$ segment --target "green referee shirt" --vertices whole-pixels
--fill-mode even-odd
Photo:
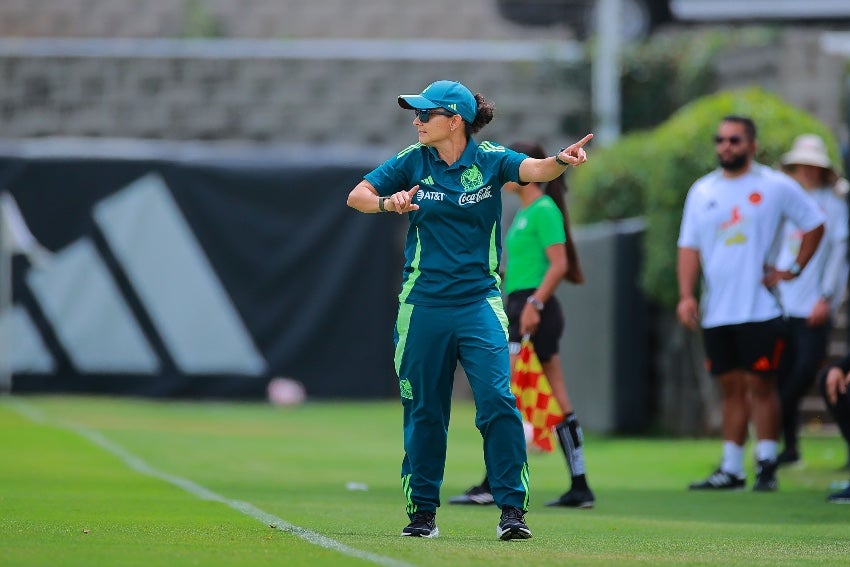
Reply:
[[[535,289],[540,285],[549,266],[549,262],[545,249],[553,244],[566,243],[563,215],[553,200],[547,195],[543,195],[528,206],[519,210],[506,234],[507,267],[505,281],[505,293],[509,294],[517,290]]]
[[[402,290],[399,296],[400,302],[418,305],[439,306],[471,303],[487,297],[500,295],[499,265],[501,254],[501,186],[508,181],[518,181],[520,164],[527,156],[491,142],[477,143],[471,138],[460,158],[450,166],[440,159],[436,149],[418,143],[410,146],[363,177],[384,197],[419,184],[419,190],[413,200],[420,208],[407,214],[410,224],[406,239]]]

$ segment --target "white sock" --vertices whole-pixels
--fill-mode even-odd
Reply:
[[[721,466],[721,470],[741,478],[745,477],[744,464],[744,447],[737,444],[731,441],[724,441],[723,446],[723,456]]]
[[[758,440],[756,444],[756,461],[775,461],[777,457],[778,442],[774,440]]]

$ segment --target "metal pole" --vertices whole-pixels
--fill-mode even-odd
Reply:
[[[620,87],[621,65],[621,53],[620,24],[622,9],[622,0],[599,0],[596,15],[596,28],[598,32],[596,39],[596,48],[592,71],[592,90],[595,125],[594,141],[603,146],[609,145],[619,138],[621,130],[621,94]]]

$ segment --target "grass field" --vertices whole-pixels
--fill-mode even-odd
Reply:
[[[847,479],[847,472],[838,470],[846,456],[839,438],[810,434],[803,439],[805,466],[781,471],[778,494],[737,493],[725,494],[688,493],[686,484],[709,473],[719,456],[719,440],[622,439],[586,435],[588,475],[597,496],[597,507],[588,511],[546,508],[543,504],[568,486],[562,457],[558,454],[530,454],[532,502],[527,519],[535,537],[527,541],[500,542],[494,534],[499,512],[493,507],[444,506],[438,511],[439,539],[429,540],[398,537],[407,520],[400,485],[401,411],[398,403],[310,403],[286,410],[259,403],[192,403],[80,397],[5,397],[0,397],[0,566],[11,566],[342,565],[488,565],[848,565],[850,553],[850,507],[825,503],[830,482]],[[470,403],[455,403],[443,498],[458,494],[482,476],[481,444]],[[351,482],[367,485],[368,490],[348,490]]]

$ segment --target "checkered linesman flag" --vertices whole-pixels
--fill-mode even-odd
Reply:
[[[529,336],[527,334],[522,340],[520,350],[515,364],[511,374],[511,388],[517,400],[517,406],[524,420],[530,423],[533,427],[533,436],[532,443],[539,448],[548,452],[553,451],[553,436],[552,428],[563,420],[564,416],[556,400],[552,394],[550,386]]]

